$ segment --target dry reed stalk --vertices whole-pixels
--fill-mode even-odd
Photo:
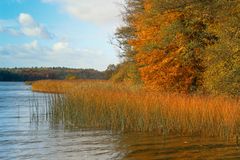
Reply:
[[[129,85],[116,84],[105,81],[41,81],[33,83],[33,90],[38,91],[60,93],[66,93],[60,98],[58,95],[52,102],[52,110],[54,121],[63,121],[66,127],[90,127],[124,131],[133,131],[150,132],[154,131],[163,134],[194,135],[209,136],[231,137],[236,136],[240,133],[240,100],[227,97],[216,97],[191,95],[185,95],[150,92],[145,91],[140,88],[128,86]]]

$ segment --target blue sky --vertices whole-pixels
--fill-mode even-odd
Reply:
[[[92,68],[100,70],[104,70],[110,64],[115,64],[119,62],[118,53],[117,49],[109,43],[110,40],[113,35],[116,28],[121,23],[120,16],[120,4],[123,0],[0,0],[0,67],[50,67],[54,66],[80,68]]]

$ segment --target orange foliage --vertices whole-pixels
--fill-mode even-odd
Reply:
[[[179,45],[184,40],[184,36],[180,34],[176,34],[174,41],[166,46],[161,45],[163,41],[165,34],[165,30],[173,23],[181,17],[181,13],[176,11],[166,12],[163,13],[159,12],[151,12],[153,4],[152,0],[146,0],[144,5],[145,13],[136,14],[135,16],[134,27],[136,28],[135,39],[128,42],[137,52],[135,59],[138,66],[143,81],[146,87],[155,90],[176,90],[186,92],[188,91],[193,79],[194,69],[188,66],[184,66],[176,57],[185,49],[184,46]],[[173,42],[178,41],[178,44]]]

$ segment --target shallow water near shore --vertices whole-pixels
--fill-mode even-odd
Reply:
[[[6,82],[0,82],[0,160],[7,160],[17,159],[22,160],[28,159],[45,160],[49,160],[53,159],[62,160],[68,159],[77,160],[81,159],[86,160],[124,159],[129,160],[162,159],[175,160],[192,160],[211,159],[236,160],[240,159],[240,148],[236,145],[234,140],[227,140],[215,138],[181,137],[177,136],[173,137],[172,136],[166,137],[151,133],[127,133],[123,134],[117,133],[113,133],[109,131],[90,129],[77,129],[65,130],[63,125],[52,125],[49,118],[44,114],[39,114],[35,115],[36,110],[40,110],[39,113],[43,113],[47,108],[47,94],[37,93],[33,93],[30,86],[25,85],[24,83]]]

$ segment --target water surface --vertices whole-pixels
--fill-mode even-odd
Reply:
[[[189,137],[163,137],[157,134],[143,133],[129,133],[121,134],[108,131],[92,130],[86,129],[64,130],[64,127],[52,127],[58,125],[52,125],[44,114],[37,117],[34,114],[38,109],[41,114],[47,109],[47,94],[33,93],[30,86],[25,85],[24,83],[0,82],[0,160],[25,160],[29,159],[38,160],[53,160],[51,159],[62,160],[113,160],[117,159],[136,160],[160,159],[165,160],[202,160],[209,159],[236,160],[240,159],[240,149],[231,141],[215,139],[205,139]]]

